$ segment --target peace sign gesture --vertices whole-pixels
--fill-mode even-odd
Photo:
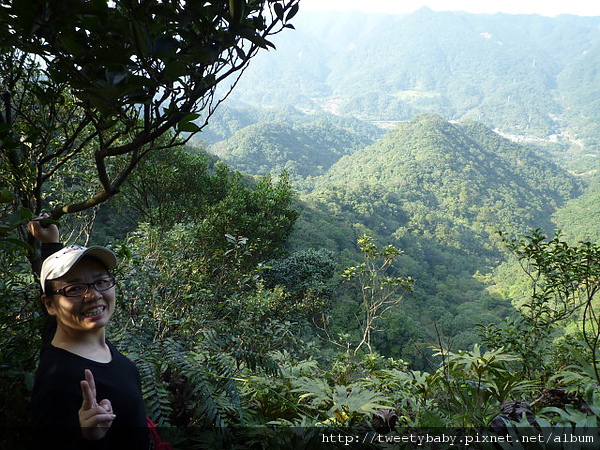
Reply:
[[[79,421],[84,438],[91,440],[98,440],[104,438],[116,416],[113,412],[111,402],[105,398],[98,403],[96,400],[96,388],[94,378],[92,372],[87,369],[84,372],[85,380],[80,381],[83,399],[81,407],[79,411]]]

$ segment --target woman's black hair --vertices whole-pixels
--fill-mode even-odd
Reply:
[[[57,329],[57,321],[55,316],[46,313],[46,319],[41,333],[42,343],[45,344],[50,343],[54,337]]]
[[[51,280],[46,280],[44,284],[43,294],[44,293],[48,296],[52,296],[54,291],[54,287]]]
[[[45,319],[41,333],[42,343],[46,344],[51,342],[55,334],[57,327],[57,321],[55,316],[48,314],[46,307],[42,304],[42,313]],[[53,295],[54,287],[51,281],[47,280],[44,285],[44,289],[42,293],[49,297]]]

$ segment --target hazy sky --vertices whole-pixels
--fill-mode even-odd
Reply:
[[[300,0],[301,11],[350,10],[357,10],[367,12],[410,13],[425,5],[435,11],[465,11],[471,13],[491,13],[502,12],[510,14],[538,14],[551,17],[560,14],[571,14],[583,16],[600,16],[600,1],[596,0]]]

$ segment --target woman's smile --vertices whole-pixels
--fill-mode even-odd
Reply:
[[[95,318],[99,317],[103,314],[106,309],[106,306],[97,306],[90,308],[83,311],[82,315],[87,318]]]
[[[97,260],[84,258],[80,261],[64,276],[54,281],[57,292],[47,303],[49,313],[56,316],[58,325],[66,330],[88,331],[101,328],[108,324],[115,306],[115,292],[114,287],[97,291],[98,282],[107,279],[112,281],[105,268]],[[76,285],[83,285],[82,295],[65,296],[64,288],[71,294]]]

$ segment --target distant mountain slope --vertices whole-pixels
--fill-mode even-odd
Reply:
[[[431,342],[450,336],[453,344],[463,349],[478,341],[476,324],[493,322],[510,314],[510,302],[492,297],[475,273],[489,274],[505,257],[498,245],[498,230],[514,236],[538,227],[550,233],[555,228],[550,218],[557,208],[581,192],[580,181],[550,161],[546,155],[503,138],[482,124],[470,121],[451,123],[434,114],[420,114],[409,122],[401,123],[375,143],[351,154],[345,155],[317,180],[313,192],[300,196],[301,214],[290,239],[290,249],[328,248],[340,255],[340,261],[353,261],[357,237],[363,234],[371,235],[378,243],[395,245],[403,251],[395,269],[402,275],[414,277],[417,281],[414,289],[398,309],[394,310],[385,326],[385,337],[378,344],[383,352],[415,358],[411,351],[413,340]]]
[[[550,218],[555,209],[580,193],[580,183],[543,155],[505,139],[478,123],[451,124],[437,115],[423,114],[409,122],[400,124],[382,139],[358,152],[343,157],[318,181],[316,189],[308,198],[317,199],[325,208],[330,207],[333,215],[342,216],[350,223],[361,223],[379,235],[400,238],[411,235],[431,238],[474,255],[490,249],[490,236],[499,230],[512,233],[523,232],[533,227],[553,229]]]
[[[297,30],[276,37],[277,50],[259,55],[242,78],[227,104],[251,104],[257,106],[293,105],[297,107],[330,111],[371,120],[409,120],[418,112],[433,112],[448,120],[472,119],[508,133],[544,136],[566,132],[574,138],[583,138],[596,152],[595,143],[600,141],[600,109],[596,101],[600,71],[600,17],[587,18],[568,16],[549,18],[536,15],[481,15],[456,12],[435,12],[424,8],[409,15],[396,15],[348,13],[301,13],[294,24]]]
[[[287,169],[294,179],[318,176],[324,173],[344,155],[358,150],[374,142],[383,132],[378,128],[354,119],[346,119],[325,115],[311,115],[301,118],[297,117],[294,124],[282,122],[286,117],[280,117],[278,121],[262,122],[248,126],[234,133],[232,137],[211,146],[209,151],[233,167],[244,172],[256,175],[277,174]]]
[[[561,208],[556,213],[553,218],[558,227],[571,242],[576,243],[582,241],[589,241],[600,245],[600,171],[600,162],[596,162],[598,168],[590,178],[582,195],[568,202]]]

